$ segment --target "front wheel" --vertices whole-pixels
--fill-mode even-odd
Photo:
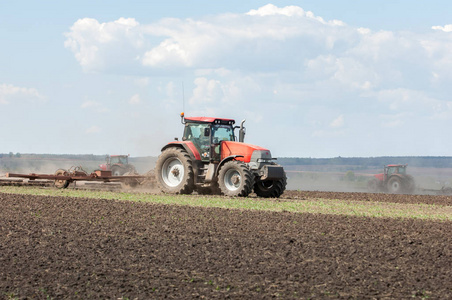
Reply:
[[[55,180],[54,183],[55,187],[59,189],[66,188],[68,187],[70,183],[69,180]],[[68,176],[68,174],[67,170],[62,169],[58,169],[55,173],[56,176]]]
[[[372,193],[374,193],[378,191],[378,183],[377,179],[376,179],[372,178],[374,179],[369,180],[367,186],[368,191]]]
[[[166,193],[179,194],[191,194],[194,189],[194,175],[191,158],[186,151],[179,148],[168,148],[162,152],[157,161],[155,171],[158,183],[162,191]]]
[[[235,196],[246,197],[252,192],[252,188],[254,183],[254,177],[248,168],[243,162],[239,161],[229,161],[223,165],[219,171],[218,178],[218,183],[220,190],[223,195],[230,196]]]
[[[287,182],[286,176],[284,174],[284,177],[280,179],[276,180],[263,180],[265,181],[260,180],[255,183],[254,187],[254,191],[258,197],[271,198],[278,198],[282,195],[286,188]]]

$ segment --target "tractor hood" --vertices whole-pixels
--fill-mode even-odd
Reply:
[[[236,159],[248,163],[252,160],[256,160],[259,158],[267,159],[271,159],[271,154],[270,150],[255,145],[238,142],[230,141],[221,141],[221,159],[225,158],[232,155],[240,155],[244,157]]]
[[[384,173],[379,173],[381,174],[375,174],[374,177],[380,181],[384,181]]]

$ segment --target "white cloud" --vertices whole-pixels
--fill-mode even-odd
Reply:
[[[434,98],[427,95],[423,91],[406,89],[399,88],[397,89],[383,90],[379,91],[376,97],[380,102],[386,104],[388,108],[393,111],[416,112],[421,115],[432,115],[442,110],[442,103],[444,102]]]
[[[132,96],[128,101],[129,104],[134,105],[139,104],[141,101],[140,95],[138,94],[136,94]]]
[[[28,88],[15,86],[11,84],[0,84],[0,104],[8,104],[15,101],[26,101],[24,100],[33,101],[44,101],[45,97],[40,94],[37,89],[33,88]]]
[[[138,78],[134,80],[135,84],[140,87],[145,87],[149,85],[150,83],[150,78],[148,77],[144,77],[142,78]]]
[[[94,101],[89,100],[82,103],[80,107],[83,109],[88,109],[93,110],[100,113],[104,113],[109,111],[109,109],[107,108],[101,103]]]
[[[452,24],[448,24],[444,26],[432,26],[432,29],[435,30],[440,30],[446,32],[451,32],[452,30]]]
[[[100,126],[93,126],[89,127],[85,132],[88,134],[97,134],[102,132],[102,128],[98,127]]]
[[[301,7],[295,6],[288,6],[280,8],[272,4],[268,4],[255,10],[250,10],[246,15],[255,16],[262,16],[260,17],[280,15],[288,17],[302,17],[311,18],[322,23],[325,23],[324,19],[320,17],[316,17],[311,11],[304,11]],[[331,25],[341,26],[345,25],[345,23],[339,20],[333,20],[329,22]]]
[[[77,60],[85,70],[99,70],[108,69],[112,62],[115,67],[125,65],[127,66],[135,61],[141,47],[143,47],[144,40],[139,29],[139,24],[134,18],[120,18],[114,22],[99,23],[96,19],[88,18],[76,20],[69,33],[65,33],[66,39],[64,45],[74,53]]]
[[[341,115],[336,118],[330,123],[330,127],[335,128],[343,127],[344,125],[344,117],[345,116]]]
[[[164,19],[156,23],[142,25],[133,19],[120,18],[116,21],[101,23],[94,19],[84,18],[75,22],[66,36],[65,46],[73,51],[77,60],[87,70],[102,70],[126,65],[130,67],[142,63],[143,68],[224,68],[231,69],[247,67],[262,68],[262,63],[279,64],[279,68],[285,67],[290,56],[293,59],[305,54],[312,54],[312,48],[334,48],[336,42],[341,40],[341,35],[358,35],[355,30],[336,20],[326,22],[321,17],[317,17],[311,12],[305,12],[301,7],[291,6],[280,8],[270,4],[243,14],[231,14],[197,20]]]
[[[196,87],[194,88],[193,92],[193,96],[190,100],[190,103],[193,104],[208,102],[212,102],[217,99],[221,99],[223,96],[223,87],[219,81],[213,79],[209,80],[203,77],[195,79],[194,83]]]
[[[421,71],[435,72],[440,79],[452,65],[452,37],[439,37],[434,34],[415,34],[407,32],[401,33],[386,31],[372,32],[368,29],[360,27],[355,28],[336,20],[327,21],[297,6],[279,7],[269,4],[242,14],[229,14],[197,19],[164,19],[151,24],[141,24],[132,18],[120,18],[115,21],[101,23],[95,19],[85,18],[75,22],[66,35],[65,46],[73,51],[76,58],[85,70],[108,71],[122,68],[140,75],[147,70],[151,74],[173,72],[177,73],[183,70],[227,70],[235,72],[278,74],[285,77],[284,72],[298,72],[307,76],[313,61],[331,57],[334,69],[344,68],[343,75],[334,74],[340,81],[347,77],[343,83],[348,86],[368,89],[373,87],[376,80],[385,83],[384,79],[390,77],[407,84],[405,69],[417,64]],[[451,25],[433,27],[440,31],[449,31]],[[331,75],[325,71],[324,76]]]

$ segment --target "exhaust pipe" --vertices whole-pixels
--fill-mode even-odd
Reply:
[[[244,140],[246,131],[246,129],[243,125],[246,120],[245,118],[244,121],[243,119],[240,126],[239,135],[239,142],[242,142],[243,144]]]

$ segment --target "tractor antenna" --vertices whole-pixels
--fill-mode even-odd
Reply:
[[[185,124],[184,116],[185,108],[184,93],[184,84],[182,80],[182,99],[183,109],[181,115],[180,113],[181,119],[181,123],[184,124]]]
[[[183,110],[181,111],[185,112],[185,108],[184,93],[184,83],[182,80],[182,100],[183,104],[182,102],[183,106]]]

